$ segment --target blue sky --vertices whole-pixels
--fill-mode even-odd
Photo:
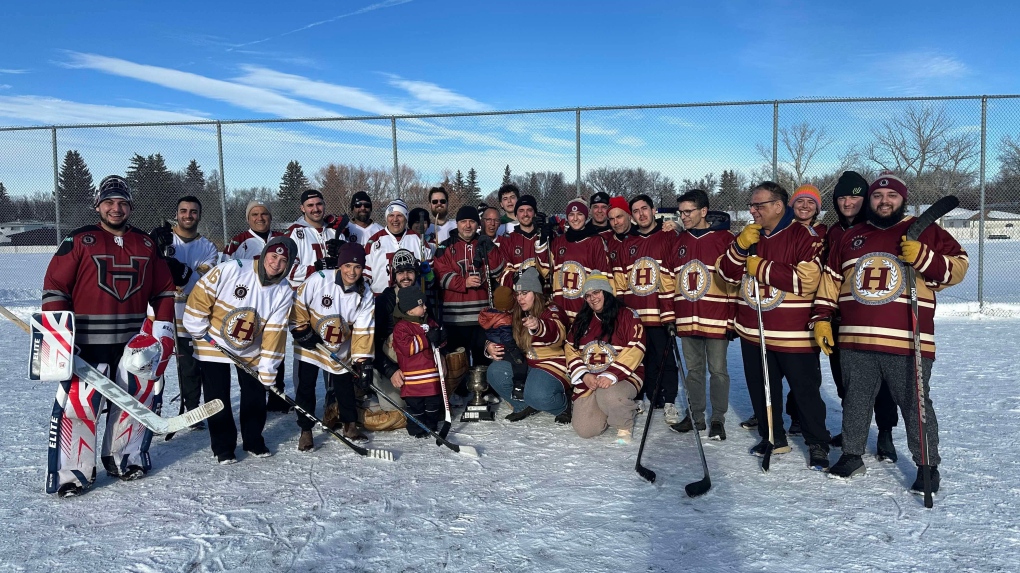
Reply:
[[[22,2],[8,4],[0,30],[0,125],[16,125],[433,113],[578,106],[841,96],[962,95],[1020,93],[1015,67],[1020,40],[1014,29],[1018,10],[1011,2],[986,3],[979,9],[948,2],[572,2],[417,0],[345,0],[334,2],[181,2],[121,2]],[[480,121],[402,127],[410,157],[436,155],[427,145],[440,146],[448,157],[431,168],[466,168],[481,145],[490,152],[485,172],[520,156],[521,170],[546,166],[572,174],[571,152],[573,115],[562,115],[518,128],[519,137],[494,134],[500,142],[476,140],[495,128]],[[286,135],[333,141],[343,132],[341,147],[322,153],[353,156],[352,162],[385,163],[387,124],[312,131],[295,127]],[[606,154],[615,146],[627,153],[652,138],[613,125],[609,116],[585,124]],[[252,177],[233,178],[246,184],[283,170],[274,165],[264,173],[246,166]],[[174,135],[186,156],[188,134]],[[688,170],[715,169],[709,161]],[[452,130],[441,137],[432,137],[438,127]],[[136,142],[126,154],[147,150]],[[507,123],[497,130],[515,132]],[[274,187],[278,175],[263,184]]]

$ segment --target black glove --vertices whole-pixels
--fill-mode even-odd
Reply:
[[[544,224],[540,228],[540,235],[539,242],[543,244],[548,244],[555,236],[555,224],[554,220]]]
[[[441,327],[437,326],[429,329],[429,330],[426,334],[427,339],[434,348],[440,348],[446,343],[446,331]]]
[[[731,342],[737,338],[738,336],[735,330],[727,330],[726,333],[726,340]]]
[[[295,342],[305,349],[312,350],[316,349],[317,345],[323,343],[321,336],[316,331],[309,327],[305,327],[303,330],[295,329],[291,331],[293,337]]]
[[[372,384],[373,376],[373,369],[371,361],[363,361],[355,365],[357,372],[354,378],[354,382],[357,387],[362,390],[368,390]]]
[[[333,229],[339,232],[347,230],[348,225],[350,222],[348,215],[337,216],[335,215],[327,215],[324,219],[324,226],[327,228]]]
[[[546,213],[540,211],[535,214],[534,220],[534,224],[539,227],[544,227],[548,220],[548,217]]]
[[[168,247],[172,246],[173,242],[173,234],[171,226],[168,222],[164,222],[164,224],[153,229],[150,235],[156,246],[156,249],[160,256],[165,256]]]
[[[497,248],[492,238],[484,234],[480,234],[478,240],[477,252],[481,254],[484,257],[488,257],[489,254]]]
[[[193,269],[174,258],[166,258],[165,260],[171,273],[173,284],[178,287],[182,287],[187,285],[193,273]]]

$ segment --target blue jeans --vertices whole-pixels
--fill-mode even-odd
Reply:
[[[510,398],[513,386],[511,365],[506,360],[500,360],[491,362],[487,371],[487,382],[501,397],[512,405],[515,412],[519,412],[527,406],[556,415],[560,414],[567,408],[568,398],[565,393],[561,382],[554,376],[542,370],[535,368],[529,369],[524,390],[524,401]]]

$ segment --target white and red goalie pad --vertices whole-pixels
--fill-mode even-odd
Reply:
[[[31,380],[44,381],[61,381],[70,379],[73,373],[74,359],[74,341],[75,323],[73,311],[45,311],[31,315],[30,326],[31,344],[29,362],[29,376]]]
[[[171,356],[173,356],[175,348],[175,341],[172,323],[161,321],[154,322],[147,318],[143,323],[140,333],[132,337],[126,346],[121,361],[121,366],[128,372],[137,376],[143,380],[153,380],[161,377]]]

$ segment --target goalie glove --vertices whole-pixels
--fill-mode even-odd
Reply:
[[[175,341],[172,323],[165,321],[158,321],[154,323],[147,318],[142,327],[142,331],[131,338],[127,344],[121,359],[120,366],[126,371],[144,380],[152,380],[160,378],[164,373],[170,358],[174,353]]]

